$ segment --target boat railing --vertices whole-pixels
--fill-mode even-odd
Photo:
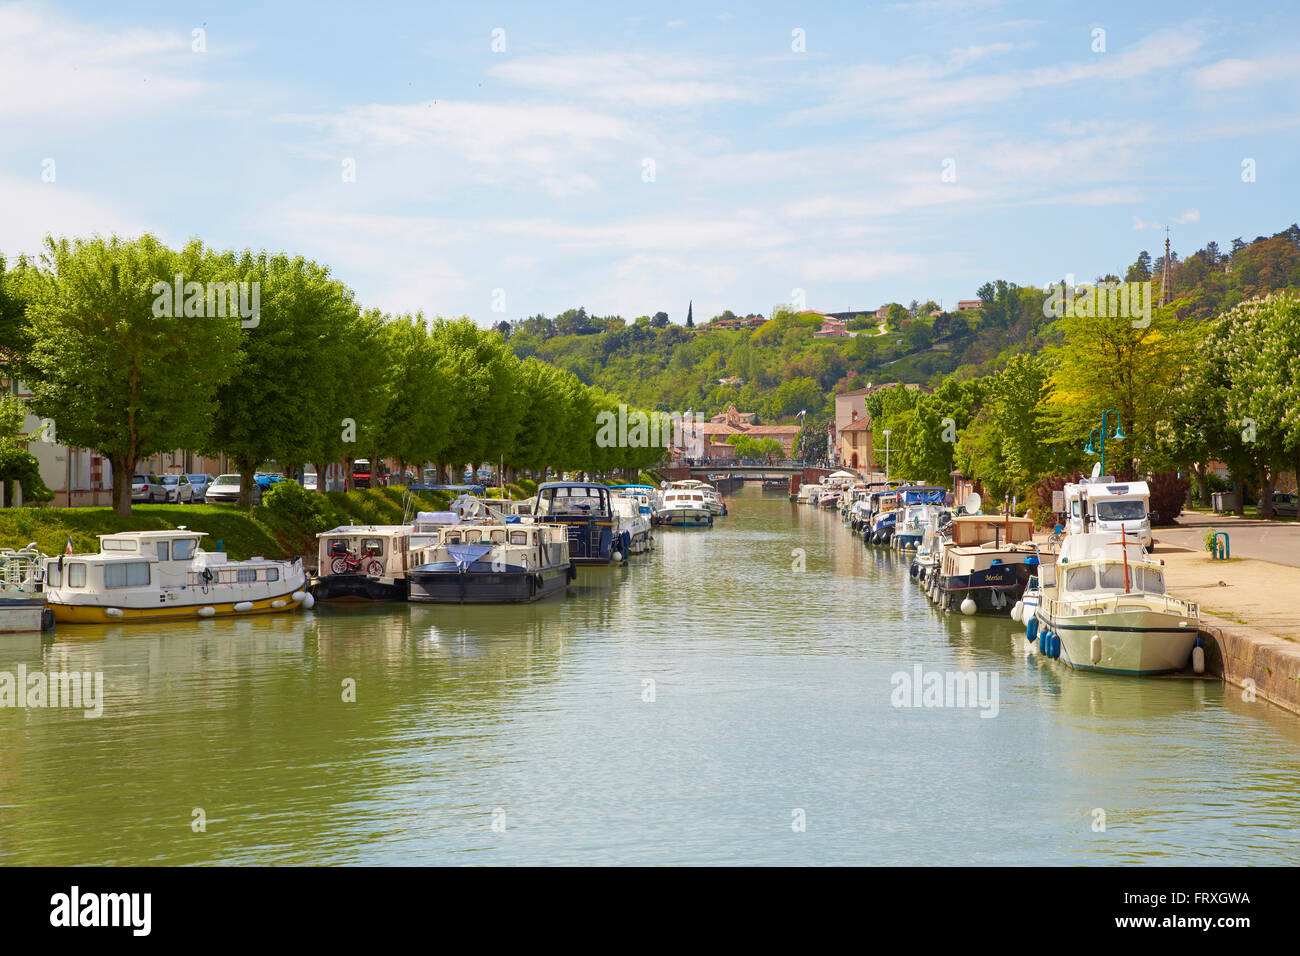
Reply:
[[[39,590],[44,579],[44,569],[47,556],[37,550],[34,542],[23,549],[0,549],[0,590],[25,593],[33,593]]]
[[[1117,613],[1125,608],[1146,610],[1154,608],[1169,613],[1176,613],[1194,620],[1199,618],[1199,605],[1170,595],[1145,592],[1136,592],[1131,594],[1109,595],[1102,597],[1073,600],[1049,599],[1045,601],[1047,613],[1051,616],[1082,616],[1092,614],[1102,614]]]

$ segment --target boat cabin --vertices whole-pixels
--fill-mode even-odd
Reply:
[[[1033,529],[1032,519],[1026,517],[971,515],[958,515],[951,520],[951,542],[955,547],[976,547],[983,546],[998,547],[1011,544],[1022,544],[1032,541]]]
[[[318,535],[318,568],[320,574],[364,574],[370,577],[392,579],[400,578],[408,568],[408,550],[413,529],[412,525],[374,525],[370,526],[340,526]]]

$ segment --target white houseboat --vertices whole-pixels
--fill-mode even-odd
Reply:
[[[314,599],[306,589],[306,575],[300,560],[282,561],[257,557],[242,561],[230,561],[224,552],[205,552],[199,546],[206,533],[180,528],[174,530],[127,532],[99,536],[100,552],[45,558],[45,596],[59,623],[113,623],[226,617],[290,611],[314,606]]]

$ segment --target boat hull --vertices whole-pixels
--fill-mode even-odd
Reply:
[[[1070,617],[1054,620],[1040,611],[1038,615],[1040,633],[1046,628],[1060,639],[1060,660],[1074,669],[1137,676],[1146,676],[1173,673],[1187,669],[1199,628],[1188,622],[1186,616],[1157,611],[1134,610],[1102,615]],[[1099,639],[1095,654],[1092,639],[1095,635]]]
[[[693,527],[707,526],[713,524],[713,513],[706,508],[676,508],[674,509],[664,509],[656,513],[659,523],[664,526]]]
[[[407,587],[404,579],[380,579],[361,574],[330,574],[317,577],[313,586],[313,593],[317,600],[327,601],[348,600],[369,600],[373,601],[396,600],[405,600],[407,595]]]
[[[974,601],[977,613],[1006,615],[1021,597],[1033,572],[1032,567],[1022,564],[1004,564],[965,575],[940,575],[937,583],[936,603],[951,610],[960,610],[961,605],[968,596]]]
[[[51,603],[55,618],[60,623],[83,624],[126,623],[185,620],[196,620],[227,617],[245,617],[257,614],[290,612],[299,608],[303,602],[292,597],[299,591],[295,590],[250,601],[206,601],[161,604],[155,607],[125,607],[114,605]],[[200,614],[200,609],[211,608],[212,614]],[[245,608],[237,611],[237,606]]]
[[[530,603],[551,595],[564,592],[574,573],[566,567],[536,571],[514,570],[498,571],[486,570],[410,571],[407,577],[409,601],[415,603],[484,604],[507,603]]]
[[[16,598],[0,598],[0,634],[39,632],[48,622],[45,614],[46,606],[44,598],[40,595]]]

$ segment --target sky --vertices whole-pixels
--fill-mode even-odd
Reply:
[[[0,255],[38,252],[44,237],[152,233],[176,245],[196,236],[212,247],[296,253],[327,263],[367,307],[495,322],[575,308],[629,318],[664,310],[675,322],[731,311],[768,313],[781,302],[833,313],[930,298],[950,307],[992,278],[1032,284],[1121,272],[1143,248],[1160,255],[1167,225],[1177,252],[1275,233],[1299,219],[1300,8],[1284,2],[1239,4],[1010,2],[969,0],[869,3],[260,3],[0,2]]]

